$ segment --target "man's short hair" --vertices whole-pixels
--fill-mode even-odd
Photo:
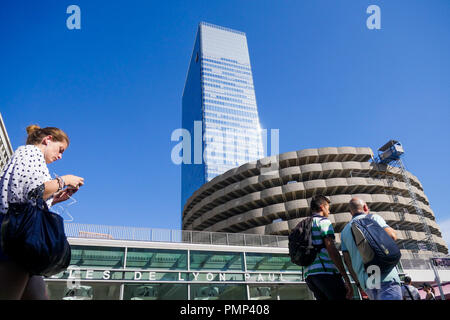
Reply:
[[[327,203],[331,203],[331,201],[326,197],[322,195],[315,195],[311,200],[310,208],[312,213],[316,212],[320,212],[321,210],[320,206]]]
[[[410,283],[411,282],[411,278],[408,276],[407,275],[404,279],[405,284],[406,283]]]

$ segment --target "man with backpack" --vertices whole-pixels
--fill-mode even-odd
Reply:
[[[351,221],[346,225],[341,233],[341,249],[343,253],[345,263],[351,274],[356,274],[359,282],[357,285],[365,291],[371,300],[402,300],[402,291],[400,285],[400,280],[396,266],[400,258],[400,251],[395,243],[396,237],[395,230],[389,227],[381,216],[374,214],[369,214],[369,209],[366,203],[361,199],[354,197],[350,202],[350,211],[353,217]]]
[[[402,287],[403,300],[421,300],[421,298],[419,292],[417,288],[411,285],[411,278],[408,276],[407,275],[404,279],[404,284]]]
[[[330,201],[325,196],[319,195],[312,198],[310,207],[312,218],[307,218],[308,223],[310,221],[311,225],[306,227],[311,233],[309,237],[312,241],[313,253],[311,260],[313,262],[304,268],[304,275],[307,284],[317,300],[339,300],[352,299],[353,295],[353,290],[348,276],[346,272],[340,255],[335,246],[334,239],[335,239],[334,230],[328,217],[330,213]]]

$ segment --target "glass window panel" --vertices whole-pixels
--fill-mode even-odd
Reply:
[[[47,290],[50,300],[120,300],[120,283],[108,283],[86,282],[82,282],[77,286],[72,286],[68,287],[66,282],[59,282],[54,281],[46,283]]]
[[[247,270],[252,271],[300,271],[301,273],[301,268],[291,262],[290,257],[286,254],[277,254],[255,253],[246,253]]]
[[[127,268],[151,269],[159,268],[171,270],[187,270],[187,251],[181,250],[172,250],[152,249],[132,248],[128,248],[127,257],[127,263],[126,261]]]
[[[188,300],[188,288],[187,284],[126,284],[124,287],[124,294],[123,299],[126,300]]]
[[[250,300],[314,300],[313,294],[311,292],[308,288],[306,284],[292,285],[285,285],[250,285],[249,288]]]
[[[278,294],[279,300],[313,300],[314,298],[312,293],[309,289],[306,284],[300,284],[298,285],[281,285],[277,286],[278,290]]]
[[[235,284],[236,285],[216,284],[191,284],[190,288],[191,300],[247,300],[246,291],[245,285],[241,285]]]
[[[191,251],[190,256],[190,270],[220,270],[224,271],[231,270],[244,270],[243,258],[243,254],[238,252],[229,252],[231,253],[223,252],[197,251]]]
[[[255,286],[250,285],[249,288],[250,300],[277,300],[277,287],[275,286],[269,286],[265,285]]]
[[[404,273],[403,267],[401,263],[401,261],[397,264],[396,268],[397,266],[397,271],[400,273]]]
[[[123,268],[124,257],[125,253],[125,249],[123,248],[106,247],[96,246],[82,246],[72,245],[71,248],[71,261],[70,265],[73,265],[81,267],[98,267],[113,268],[117,269],[119,268]]]

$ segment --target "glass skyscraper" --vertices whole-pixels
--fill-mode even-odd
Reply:
[[[183,153],[189,152],[190,157],[182,163],[182,210],[186,201],[198,188],[218,175],[247,162],[262,158],[264,154],[262,138],[246,36],[245,33],[223,27],[201,22],[198,28],[182,99],[182,127],[189,131],[192,143],[183,145]],[[191,147],[189,151],[185,149]]]

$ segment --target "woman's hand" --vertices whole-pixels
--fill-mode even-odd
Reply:
[[[67,188],[65,189],[60,191],[54,194],[53,199],[52,205],[54,205],[54,204],[68,200],[72,195],[78,191],[78,187],[77,189],[71,188]]]
[[[60,192],[57,192],[58,189],[62,187],[60,183],[59,179],[55,179],[44,182],[45,187],[43,197],[44,200],[46,200],[53,196],[53,197],[60,196],[65,195],[61,192],[64,190],[60,190]],[[73,189],[78,190],[78,188],[84,184],[84,179],[73,175],[67,175],[60,177],[64,181],[64,185],[68,187],[68,189]],[[67,200],[69,198],[61,198],[65,200],[56,201],[59,202]],[[69,192],[75,193],[71,191]],[[55,203],[57,202],[52,202]]]
[[[72,175],[67,175],[60,177],[63,179],[66,186],[69,186],[74,188],[77,189],[84,184],[84,179],[80,177]]]

